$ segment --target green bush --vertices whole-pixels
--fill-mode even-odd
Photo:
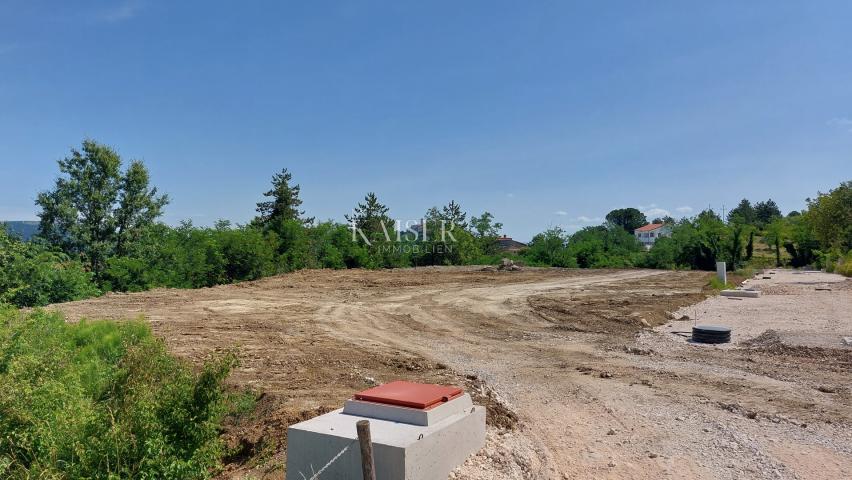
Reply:
[[[840,256],[829,264],[832,268],[828,270],[848,277],[852,277],[852,249],[844,255]]]
[[[105,290],[114,291],[136,292],[146,290],[155,284],[149,273],[148,267],[142,259],[131,257],[114,257],[107,260],[105,270],[103,274]]]
[[[736,285],[730,282],[724,283],[719,278],[714,276],[710,281],[709,284],[712,289],[719,291],[726,289],[732,289],[736,288]]]
[[[679,251],[677,243],[673,238],[667,237],[663,237],[657,239],[645,258],[645,266],[658,269],[673,269],[677,268],[677,264]]]
[[[70,258],[65,254],[52,251],[42,244],[21,241],[16,237],[8,235],[0,224],[0,304],[6,303],[21,307],[37,306],[89,297],[100,293],[92,281],[92,276],[84,270],[81,263]]]
[[[163,343],[154,337],[145,323],[96,321],[67,324],[58,314],[39,311],[25,314],[6,309],[0,313],[0,478],[105,479],[129,478],[152,479],[184,479],[207,478],[219,465],[222,449],[218,434],[225,407],[222,382],[233,365],[233,356],[207,363],[199,374],[167,353]]]
[[[571,268],[578,267],[576,258],[569,253],[567,248],[569,236],[559,227],[554,227],[533,237],[527,248],[523,253],[526,263],[533,266],[551,266]]]
[[[267,242],[267,239],[260,230],[250,227],[246,227],[239,229],[217,231],[217,238],[225,263],[225,272],[227,280],[231,282],[245,280],[252,280],[275,273],[274,256],[274,246],[272,242]]]

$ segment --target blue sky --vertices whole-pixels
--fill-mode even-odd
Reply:
[[[338,2],[117,0],[112,2],[0,0],[0,219],[33,219],[35,193],[50,187],[58,172],[55,163],[86,136],[116,147],[124,157],[144,159],[156,184],[173,199],[164,218],[169,224],[188,218],[205,225],[219,218],[247,222],[272,174],[286,166],[302,186],[304,206],[311,216],[340,220],[367,191],[375,191],[397,219],[418,218],[428,207],[456,200],[471,214],[489,210],[505,225],[505,232],[523,240],[555,224],[571,230],[598,222],[612,207],[637,206],[651,214],[693,214],[709,205],[732,207],[743,195],[755,201],[771,197],[786,211],[803,207],[804,199],[852,177],[852,2],[548,2],[448,1]]]

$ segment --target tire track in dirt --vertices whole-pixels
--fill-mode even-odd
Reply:
[[[482,272],[475,268],[420,268],[388,271],[303,271],[257,281],[197,290],[162,290],[104,297],[54,306],[70,318],[135,318],[143,314],[173,353],[197,363],[216,351],[238,347],[242,363],[229,382],[263,393],[256,416],[227,427],[226,438],[240,448],[222,478],[281,478],[286,425],[339,406],[353,391],[395,379],[462,384],[490,408],[487,447],[458,471],[457,477],[470,480],[564,478],[831,478],[850,469],[850,401],[847,390],[824,394],[813,386],[841,385],[849,379],[848,363],[837,361],[826,371],[824,361],[801,359],[795,351],[737,350],[655,347],[670,344],[665,335],[641,329],[641,320],[654,325],[665,321],[666,313],[705,297],[708,273],[637,270],[594,270],[528,269],[518,272]],[[792,463],[784,459],[791,452],[809,452]],[[516,429],[506,429],[516,422],[502,401],[521,417]]]

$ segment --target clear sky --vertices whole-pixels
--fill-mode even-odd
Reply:
[[[345,1],[168,1],[152,0],[76,1],[0,0],[0,219],[34,219],[36,192],[49,188],[58,173],[55,162],[86,137],[114,146],[126,158],[144,159],[156,185],[173,199],[164,218],[169,224],[188,218],[202,225],[221,218],[247,222],[274,172],[286,166],[300,185],[308,215],[340,220],[367,191],[375,191],[397,219],[418,218],[428,207],[456,200],[469,214],[489,210],[505,225],[504,232],[524,241],[551,225],[573,229],[598,222],[612,208],[635,205],[650,214],[693,214],[707,206],[731,208],[743,195],[755,201],[771,197],[786,211],[802,208],[804,199],[852,178],[852,2],[655,2]]]

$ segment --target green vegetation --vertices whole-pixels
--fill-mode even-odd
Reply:
[[[610,211],[606,216],[606,221],[610,224],[618,226],[622,228],[627,232],[632,234],[634,230],[648,223],[645,215],[635,208],[624,208]]]
[[[92,273],[96,280],[100,280],[107,260],[113,256],[122,257],[161,213],[168,200],[166,196],[157,196],[157,188],[149,188],[149,174],[141,161],[133,161],[125,171],[121,171],[122,162],[115,150],[90,140],[84,140],[81,152],[73,149],[70,156],[58,162],[62,177],[57,179],[53,190],[40,193],[35,203],[41,208],[40,219],[40,234],[46,241],[71,255],[78,255]]]
[[[221,382],[233,366],[233,355],[208,362],[199,373],[168,354],[162,342],[153,337],[144,322],[111,322],[99,321],[68,324],[57,314],[38,311],[25,314],[8,309],[0,310],[0,413],[0,478],[40,478],[65,479],[161,478],[182,479],[207,478],[218,466],[223,452],[219,437],[220,422],[228,408]]]
[[[710,280],[710,287],[715,290],[720,291],[726,289],[732,289],[736,287],[735,283],[730,282],[724,283],[720,279],[716,277],[712,277]]]
[[[93,282],[91,273],[87,272],[82,264],[63,253],[50,248],[41,243],[23,242],[17,237],[8,234],[4,228],[0,228],[0,304],[6,303],[21,306],[44,305],[50,303],[80,299],[96,295],[100,293]]]
[[[558,227],[550,229],[534,237],[527,250],[523,253],[523,257],[532,265],[551,266],[574,268],[618,268],[638,266],[642,263],[642,247],[632,234],[625,231],[621,226],[615,225],[586,227],[572,235],[568,235]]]
[[[224,395],[221,383],[233,365],[233,356],[209,362],[198,373],[169,355],[143,322],[84,322],[68,325],[58,315],[37,311],[25,314],[1,305],[34,306],[85,298],[107,291],[140,291],[156,287],[196,288],[246,280],[306,268],[383,268],[434,265],[495,264],[504,256],[526,265],[577,268],[633,267],[714,270],[716,261],[725,261],[742,276],[769,265],[814,266],[852,276],[852,181],[807,201],[807,208],[784,217],[773,201],[743,201],[723,219],[710,209],[678,222],[669,217],[653,220],[671,227],[671,236],[660,238],[647,252],[632,233],[648,219],[636,208],[612,210],[603,225],[584,228],[571,235],[556,226],[535,236],[525,250],[507,255],[497,247],[502,226],[489,211],[470,217],[456,201],[427,210],[417,225],[394,225],[389,208],[372,191],[345,216],[349,224],[305,218],[298,186],[286,168],[273,176],[270,189],[256,205],[257,215],[247,226],[220,221],[211,227],[198,227],[187,221],[173,228],[158,220],[169,199],[151,186],[146,168],[136,160],[125,167],[115,150],[89,140],[58,163],[61,175],[51,190],[39,194],[36,203],[41,209],[38,236],[26,242],[0,228],[0,478],[206,478],[215,472],[224,453],[217,434],[225,412],[246,413],[253,409],[255,398],[249,394]]]
[[[41,208],[40,235],[26,243],[0,229],[0,302],[21,306],[36,306],[88,297],[107,291],[140,291],[156,287],[196,288],[247,280],[305,268],[389,268],[433,265],[496,264],[505,255],[527,265],[578,268],[634,267],[714,270],[716,261],[726,261],[731,269],[789,265],[795,267],[809,265],[847,273],[850,269],[849,252],[852,247],[852,182],[844,182],[836,189],[808,200],[806,208],[783,217],[774,201],[742,201],[723,219],[710,209],[678,222],[669,217],[653,221],[671,226],[672,237],[659,238],[649,252],[633,237],[633,230],[648,221],[637,208],[616,209],[607,214],[605,224],[582,229],[571,236],[556,226],[535,236],[525,250],[514,254],[500,253],[497,241],[502,225],[488,212],[469,217],[456,201],[427,210],[416,225],[395,225],[389,207],[372,191],[345,216],[349,224],[305,218],[299,188],[286,168],[272,177],[271,187],[256,206],[257,216],[246,226],[219,220],[213,227],[198,227],[187,221],[174,228],[157,221],[169,199],[150,185],[148,172],[142,163],[134,160],[125,169],[119,155],[112,149],[87,139],[80,149],[58,163],[61,176],[50,191],[39,193],[36,203]]]

